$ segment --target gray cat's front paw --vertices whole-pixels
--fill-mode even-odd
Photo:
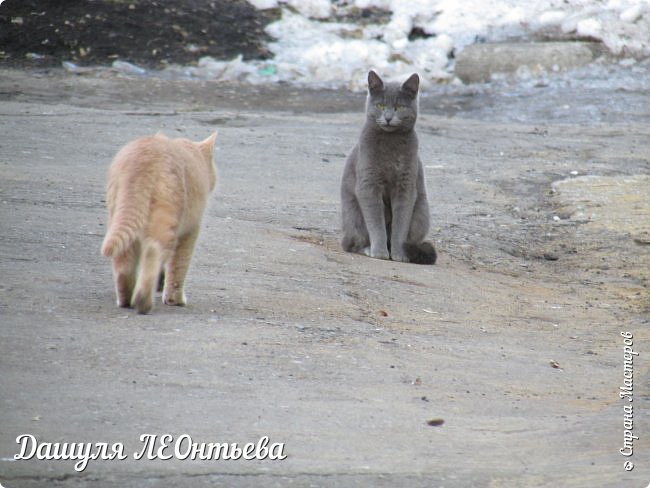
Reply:
[[[366,251],[365,254],[372,258],[385,260],[389,260],[390,256],[387,250],[374,250],[367,248],[363,251]]]
[[[410,262],[408,257],[405,255],[407,254],[394,252],[391,255],[391,259],[394,261],[407,263]]]

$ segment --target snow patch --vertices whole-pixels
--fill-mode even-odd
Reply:
[[[282,18],[266,27],[268,32],[275,40],[267,46],[274,55],[271,60],[243,62],[240,58],[227,62],[203,58],[196,67],[182,69],[188,76],[259,83],[283,81],[298,84],[364,89],[368,68],[374,68],[387,78],[395,78],[411,72],[420,73],[424,87],[433,83],[453,81],[454,58],[465,46],[478,42],[496,42],[515,39],[534,39],[536,34],[543,32],[545,38],[553,38],[554,30],[558,37],[588,38],[601,41],[612,54],[639,59],[650,56],[650,0],[538,0],[532,3],[512,0],[249,0],[257,9],[282,8]],[[386,24],[345,21],[347,13],[373,8],[390,11],[390,20]]]

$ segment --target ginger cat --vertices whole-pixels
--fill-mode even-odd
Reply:
[[[155,289],[162,271],[164,276],[163,303],[170,305],[186,305],[184,283],[209,195],[215,187],[217,176],[213,158],[214,146],[217,132],[200,143],[181,138],[172,139],[160,134],[135,140],[129,143],[118,152],[110,166],[107,187],[108,227],[101,251],[103,255],[112,258],[118,306],[133,307],[142,315],[152,311]]]

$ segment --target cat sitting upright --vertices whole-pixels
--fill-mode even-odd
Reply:
[[[347,159],[341,182],[343,249],[348,252],[362,253],[374,258],[421,264],[436,264],[436,251],[432,244],[424,241],[429,229],[429,211],[424,180],[423,167],[418,155],[418,140],[414,127],[418,112],[419,76],[413,73],[404,83],[385,83],[372,69],[368,74],[368,94],[366,104],[366,120],[359,141]]]
[[[217,132],[200,143],[183,138],[171,139],[161,134],[137,139],[129,143],[118,152],[110,167],[107,187],[108,227],[101,251],[104,256],[112,257],[118,306],[133,307],[142,315],[152,311],[154,292],[160,276],[164,272],[163,302],[170,305],[186,305],[184,283],[208,198],[216,183],[217,176],[213,158],[214,145]]]

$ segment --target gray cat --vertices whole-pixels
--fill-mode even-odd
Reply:
[[[385,83],[372,69],[368,74],[368,93],[366,105],[366,122],[362,130],[359,142],[347,159],[341,183],[343,249],[348,252],[362,253],[374,258],[421,264],[435,264],[436,252],[432,244],[424,241],[429,229],[429,211],[424,180],[423,167],[418,155],[418,141],[414,126],[417,119],[419,79],[418,74],[413,74],[403,84]]]

